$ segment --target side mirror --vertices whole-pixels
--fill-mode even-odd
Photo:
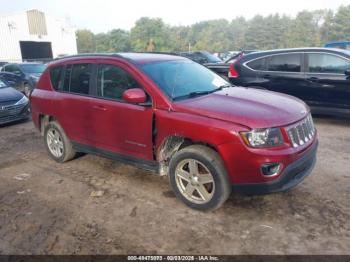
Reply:
[[[350,69],[346,69],[348,70],[345,70],[345,74],[346,76],[350,76]]]
[[[129,103],[136,104],[144,103],[147,101],[147,97],[145,93],[142,89],[138,88],[133,88],[125,91],[124,92],[122,96],[122,97],[124,101]]]

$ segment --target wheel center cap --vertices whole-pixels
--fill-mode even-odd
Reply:
[[[194,185],[198,185],[199,183],[199,178],[197,176],[193,176],[191,179],[191,184]]]

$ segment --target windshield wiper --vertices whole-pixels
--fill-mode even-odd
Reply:
[[[233,85],[231,84],[226,84],[221,86],[218,88],[222,88],[221,89],[233,87]]]
[[[233,86],[230,84],[226,84],[212,90],[202,91],[195,91],[190,93],[186,95],[181,96],[173,98],[173,100],[178,100],[184,98],[192,98],[198,96],[205,95],[219,91],[225,89],[223,88],[228,88]]]
[[[194,91],[196,92],[192,92],[187,95],[189,97],[193,97],[202,95],[206,95],[213,92],[213,91]],[[217,90],[216,90],[215,91],[219,91]]]
[[[215,89],[207,91],[198,91],[192,92],[188,94],[189,97],[193,97],[202,95],[206,95],[212,93],[222,90],[222,89],[232,87],[232,85],[228,84],[224,84],[226,85],[223,85]]]

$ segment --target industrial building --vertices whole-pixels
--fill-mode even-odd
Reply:
[[[69,22],[64,19],[53,18],[38,10],[29,10],[7,15],[0,15],[0,61],[14,62],[29,61],[46,61],[61,56],[75,54],[77,53],[77,48],[75,32],[75,28],[70,25]]]

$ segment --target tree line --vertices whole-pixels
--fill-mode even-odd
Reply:
[[[135,25],[130,31],[115,29],[108,32],[95,34],[89,30],[85,29],[76,31],[78,53],[103,52],[156,51],[165,52],[169,51],[206,50],[213,52],[249,49],[264,50],[280,48],[323,46],[328,41],[350,41],[350,6],[342,6],[335,12],[331,10],[301,11],[294,18],[277,14],[266,16],[257,15],[251,19],[246,19],[242,17],[237,17],[230,21],[223,19],[204,21],[188,26],[171,26],[164,23],[162,19],[156,18],[143,17],[136,21]]]

